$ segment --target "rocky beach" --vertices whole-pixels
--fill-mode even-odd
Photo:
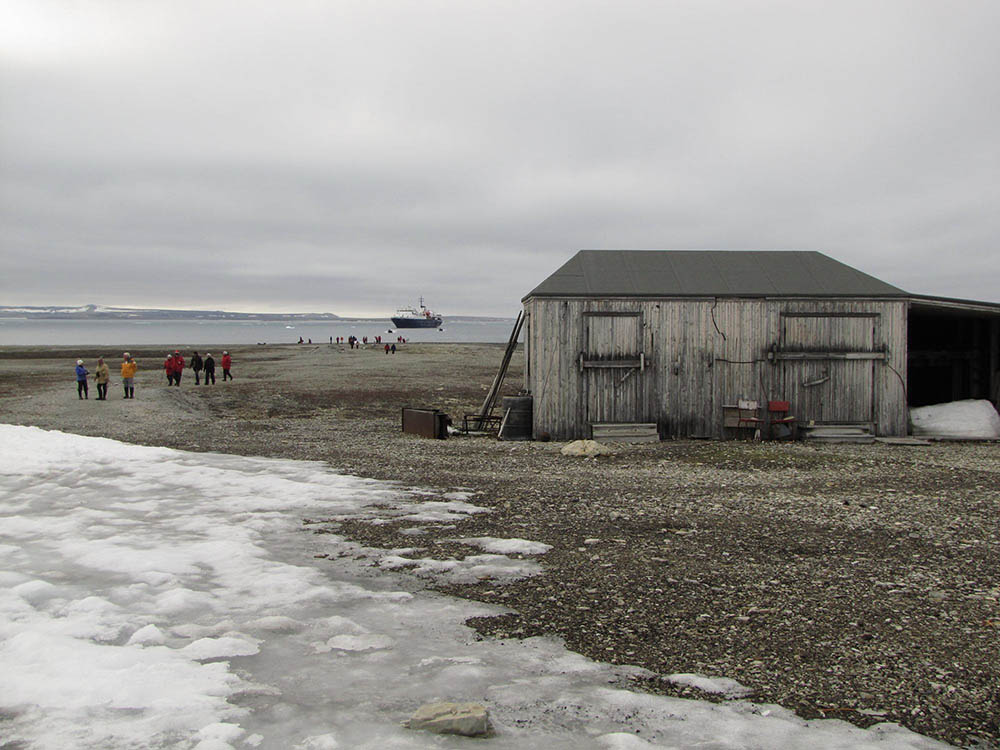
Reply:
[[[400,432],[402,406],[441,408],[460,426],[462,415],[477,410],[496,372],[504,347],[492,344],[407,344],[392,356],[375,347],[357,350],[324,344],[232,347],[234,380],[199,387],[188,369],[180,387],[167,388],[161,362],[170,347],[129,349],[139,362],[135,400],[123,400],[116,366],[124,348],[0,348],[0,421],[185,450],[325,461],[343,473],[397,482],[400,486],[462,492],[492,512],[472,515],[455,529],[428,525],[419,536],[399,533],[409,524],[302,518],[316,534],[335,531],[370,547],[410,549],[413,557],[449,559],[470,553],[454,537],[520,537],[551,545],[540,575],[504,584],[494,580],[442,587],[448,594],[507,606],[509,614],[469,621],[483,637],[561,636],[570,648],[600,661],[641,666],[659,674],[693,673],[739,681],[753,701],[782,704],[807,718],[840,718],[864,726],[888,720],[960,746],[994,747],[1000,739],[1000,685],[998,679],[1000,628],[1000,444],[942,443],[926,446],[677,441],[615,447],[614,453],[593,458],[564,456],[559,443],[505,442],[483,435],[429,441]],[[113,371],[108,401],[78,400],[72,366],[81,357],[89,368],[103,355]],[[721,700],[694,687],[653,677],[640,681],[648,691]],[[523,361],[518,353],[507,376],[506,393],[521,386]],[[209,348],[218,363],[223,346]]]

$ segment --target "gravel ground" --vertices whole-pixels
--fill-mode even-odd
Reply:
[[[554,545],[540,560],[545,574],[505,585],[492,581],[444,588],[451,594],[506,605],[511,614],[469,622],[484,636],[516,637],[555,633],[577,652],[605,661],[640,665],[658,673],[692,672],[734,678],[751,689],[751,699],[784,705],[807,717],[838,717],[863,726],[888,720],[961,746],[997,747],[1000,742],[1000,581],[1000,444],[951,443],[920,447],[681,441],[622,447],[613,455],[590,460],[562,456],[556,443],[506,443],[482,436],[433,441],[400,434],[399,409],[404,405],[438,407],[459,419],[479,405],[503,354],[499,345],[405,345],[396,355],[326,346],[233,347],[235,382],[195,388],[191,377],[179,388],[167,388],[158,366],[169,347],[133,350],[141,365],[134,402],[122,399],[114,376],[108,402],[78,401],[72,371],[77,357],[110,356],[114,373],[120,350],[0,348],[0,420],[182,449],[323,460],[342,471],[416,487],[471,491],[473,503],[491,508],[454,527],[417,537],[400,535],[398,525],[312,523],[317,532],[336,530],[373,547],[422,547],[417,556],[455,557],[471,551],[448,540],[458,536],[520,537]],[[710,697],[660,679],[648,679],[645,689],[674,695]],[[520,385],[522,360],[516,355],[507,384],[512,393]]]

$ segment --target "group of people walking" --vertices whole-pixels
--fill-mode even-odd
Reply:
[[[121,365],[121,371],[123,390],[123,399],[134,399],[134,379],[137,368],[137,364],[129,353],[125,351]],[[98,357],[94,375],[94,379],[97,391],[97,400],[107,400],[108,385],[110,381],[110,369],[102,357]],[[79,399],[89,399],[88,377],[90,373],[86,368],[82,359],[77,359],[75,372]]]
[[[381,334],[373,337],[365,336],[359,338],[353,335],[346,337],[336,337],[336,344],[347,343],[351,349],[367,347],[370,342],[380,347],[383,343]],[[401,336],[397,336],[396,343],[406,343],[406,339]],[[334,344],[334,338],[330,336],[330,343]],[[299,343],[302,343],[301,338]],[[312,343],[310,338],[309,343]]]
[[[197,351],[193,351],[189,367],[194,372],[196,385],[201,385],[202,374],[204,374],[204,383],[214,385],[216,381],[215,372],[216,363],[212,355],[208,352],[203,359]],[[178,349],[168,355],[164,363],[164,369],[166,373],[169,385],[180,386],[181,378],[186,365],[185,361]],[[231,372],[232,359],[227,350],[222,353],[221,364],[224,381],[233,379]]]
[[[200,384],[203,373],[205,384],[215,384],[215,360],[209,352],[202,358],[196,351],[192,354],[190,365],[195,374],[196,384]],[[134,382],[138,364],[129,352],[124,352],[120,368],[123,388],[123,399],[134,399]],[[99,357],[93,375],[97,393],[96,400],[107,400],[108,387],[110,380],[110,369],[103,357]],[[179,350],[175,350],[164,362],[169,385],[179,386],[186,363]],[[91,374],[84,364],[83,359],[77,359],[75,371],[79,399],[89,399],[88,378]],[[224,351],[221,360],[224,381],[234,379],[231,373],[232,359],[228,351]]]

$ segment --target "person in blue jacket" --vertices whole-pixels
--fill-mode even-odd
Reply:
[[[85,367],[82,359],[78,359],[76,367],[76,377],[78,389],[78,395],[79,399],[89,399],[87,377],[89,373]]]

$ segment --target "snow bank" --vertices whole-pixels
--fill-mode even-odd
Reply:
[[[913,408],[909,411],[913,434],[919,436],[974,438],[1000,438],[1000,416],[990,401],[972,399]]]
[[[502,613],[500,608],[425,592],[416,577],[384,571],[403,558],[408,566],[446,563],[443,575],[490,575],[538,563],[485,553],[456,561],[417,560],[352,544],[335,534],[313,534],[302,516],[375,521],[418,514],[424,498],[383,483],[336,475],[323,464],[180,452],[0,424],[0,706],[4,743],[42,749],[168,747],[226,750],[241,748],[324,750],[459,748],[463,741],[403,730],[399,723],[422,704],[442,700],[476,701],[488,707],[498,735],[481,743],[490,750],[613,748],[832,748],[927,749],[945,746],[888,724],[864,730],[836,720],[805,721],[778,707],[739,703],[715,704],[617,690],[638,670],[596,663],[566,650],[558,639],[481,640],[463,624],[467,618]],[[435,500],[434,512],[451,521],[479,510],[458,498]]]

